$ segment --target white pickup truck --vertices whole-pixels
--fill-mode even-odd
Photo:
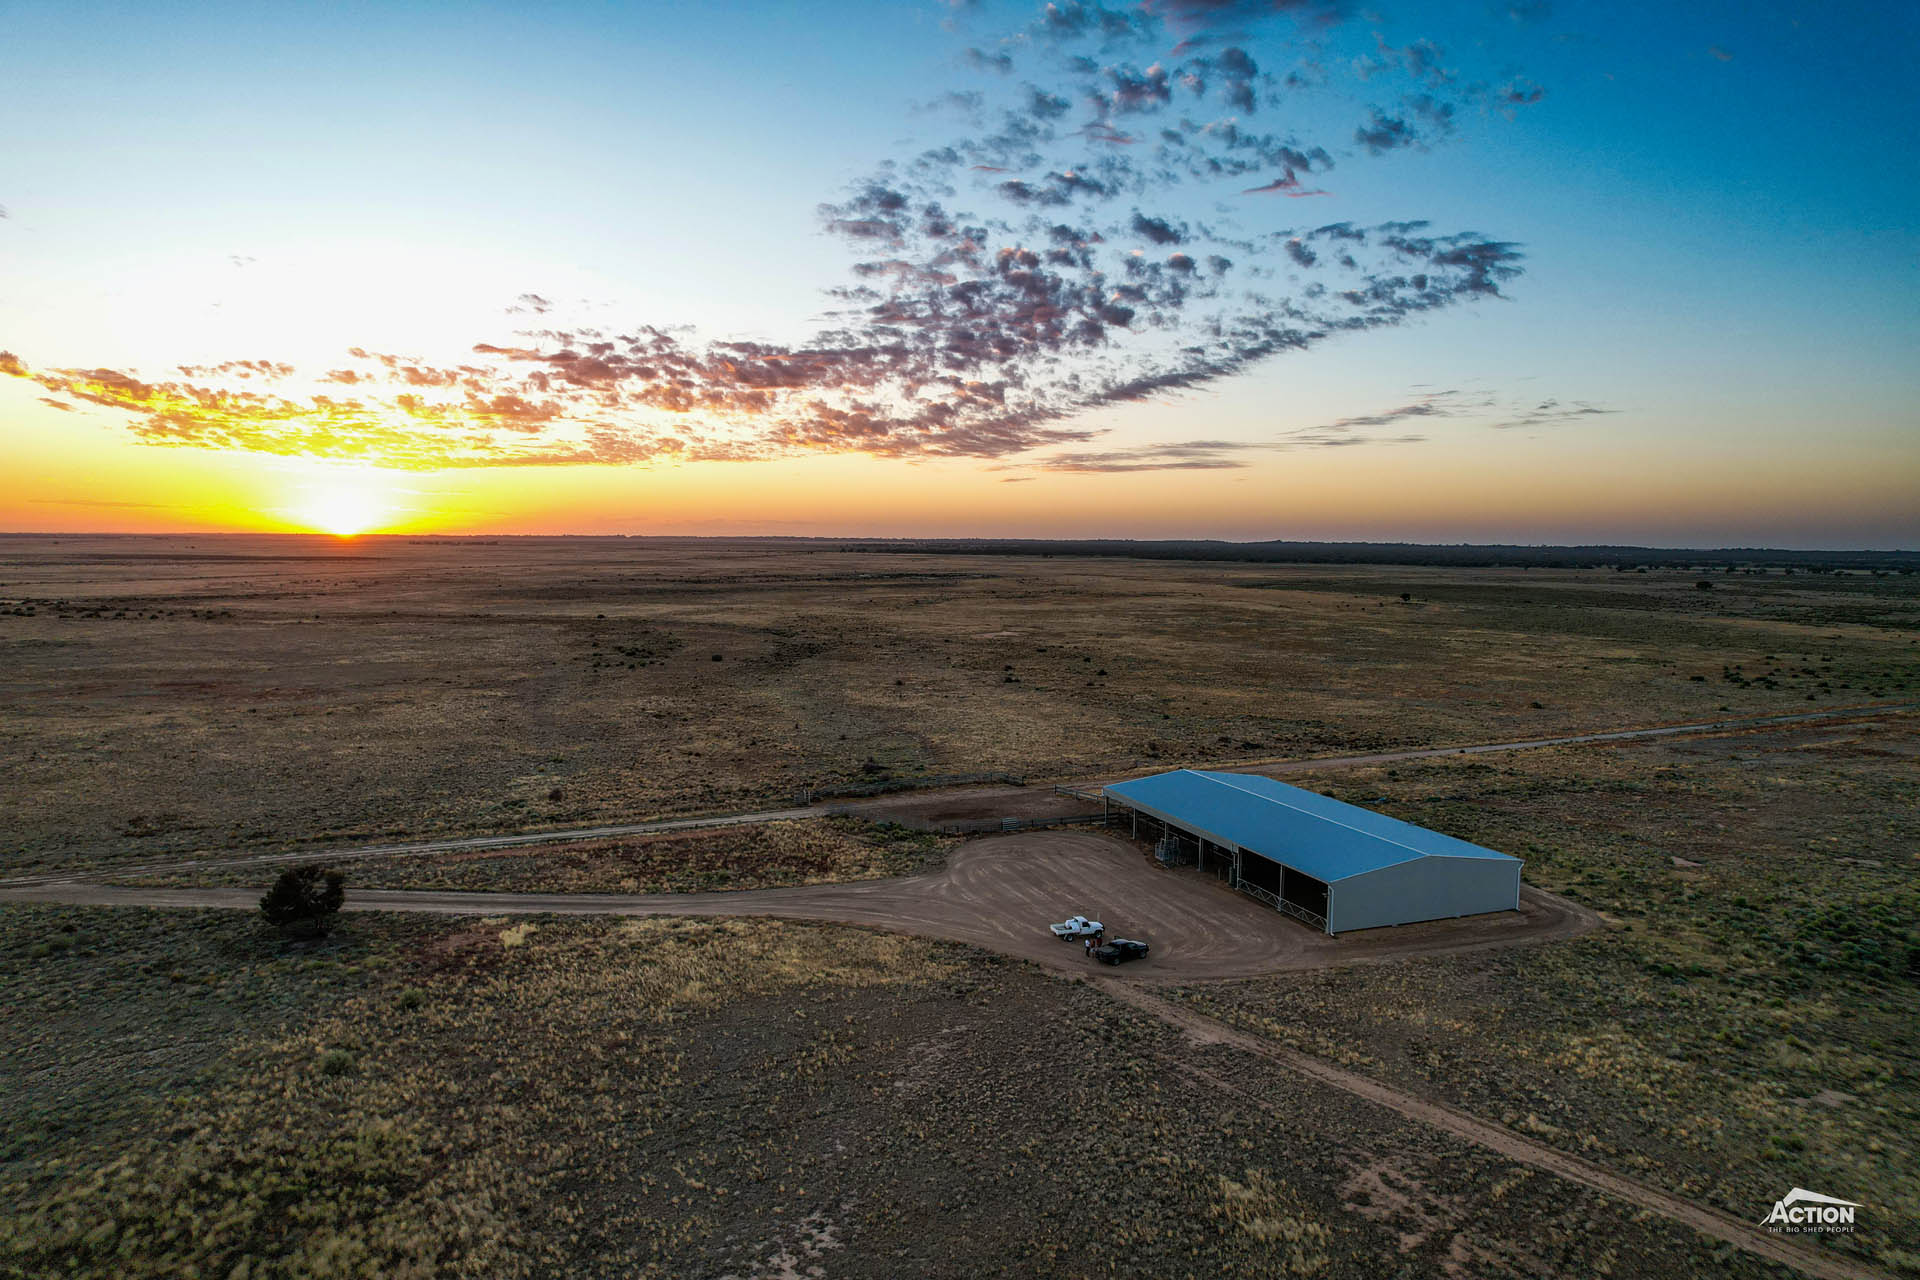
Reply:
[[[1101,922],[1091,920],[1082,915],[1075,915],[1062,922],[1048,926],[1055,937],[1063,940],[1087,937],[1105,932]]]

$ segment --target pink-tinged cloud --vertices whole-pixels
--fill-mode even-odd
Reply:
[[[1264,185],[1243,190],[1241,195],[1277,194],[1291,198],[1301,198],[1332,195],[1324,189],[1303,189],[1296,178],[1290,175]]]
[[[1516,246],[1480,235],[1435,233],[1421,221],[1242,231],[1226,217],[1201,221],[1171,199],[1182,186],[1302,199],[1330,194],[1307,184],[1353,149],[1343,136],[1326,145],[1252,123],[1273,81],[1235,41],[1237,31],[1266,20],[1334,22],[1347,14],[1342,3],[1182,0],[1125,9],[1057,0],[1015,38],[966,60],[995,77],[1012,70],[1014,51],[1050,47],[1055,84],[1030,86],[992,122],[963,122],[964,136],[882,164],[819,212],[820,224],[855,252],[849,280],[828,290],[828,317],[802,341],[701,341],[660,323],[588,328],[559,324],[550,295],[525,291],[506,310],[550,327],[508,335],[478,321],[459,358],[431,360],[358,348],[308,374],[259,357],[184,367],[164,379],[113,369],[35,368],[0,353],[0,373],[30,380],[49,395],[125,414],[136,437],[154,444],[344,458],[417,468],[762,458],[809,450],[892,457],[1004,457],[1099,436],[1083,415],[1106,406],[1191,391],[1338,336],[1399,325],[1458,303],[1496,296],[1523,268]],[[1355,134],[1359,159],[1442,136],[1469,93],[1430,41],[1413,41],[1371,79],[1407,78],[1393,115],[1371,107]],[[1237,466],[1226,453],[1130,459],[1082,449],[1055,467]],[[1293,291],[1270,291],[1267,262],[1286,264]],[[1538,88],[1515,79],[1504,92],[1513,103],[1534,100]],[[1169,26],[1186,39],[1169,58]]]

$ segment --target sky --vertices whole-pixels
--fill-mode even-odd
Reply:
[[[1920,147],[1913,146],[1920,9],[1904,4],[1148,0],[1146,4],[506,5],[7,4],[0,70],[0,530],[255,531],[1294,539],[1871,548],[1920,548]]]

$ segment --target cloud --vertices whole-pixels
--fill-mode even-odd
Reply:
[[[1717,45],[1708,47],[1708,53],[1714,58],[1722,62],[1730,62],[1734,60],[1734,54]]]
[[[1362,445],[1422,443],[1426,437],[1416,435],[1368,436],[1337,428],[1295,430],[1267,440],[1198,440],[1152,444],[1119,449],[1064,451],[1015,465],[1047,473],[1114,474],[1159,471],[1203,471],[1244,469],[1252,465],[1252,456],[1318,448],[1337,448]]]
[[[1544,425],[1557,425],[1620,412],[1616,409],[1598,406],[1582,401],[1563,404],[1555,399],[1545,399],[1528,408],[1515,411],[1509,419],[1491,424],[1501,430]]]
[[[916,105],[912,109],[915,114],[925,114],[946,111],[968,114],[978,111],[983,105],[984,97],[979,91],[960,91],[947,91],[933,99]]]
[[[1130,225],[1130,230],[1137,236],[1156,246],[1163,246],[1183,243],[1186,237],[1185,227],[1176,225],[1166,218],[1146,216],[1135,210]]]
[[[1353,6],[1346,0],[1149,0],[1143,8],[1164,20],[1170,29],[1183,33],[1190,39],[1203,38],[1206,33],[1224,30],[1244,30],[1276,15],[1291,17],[1310,26],[1330,26],[1346,21],[1353,13]]]
[[[1564,403],[1554,398],[1517,403],[1489,392],[1455,388],[1423,391],[1406,402],[1389,409],[1339,419],[1314,427],[1301,429],[1296,436],[1317,438],[1348,434],[1420,419],[1447,418],[1475,420],[1498,431],[1528,426],[1565,423],[1621,412],[1585,401]]]
[[[1355,130],[1354,140],[1375,155],[1401,148],[1416,145],[1419,141],[1418,133],[1403,119],[1388,117],[1376,110],[1371,113],[1369,121]]]
[[[356,348],[308,373],[262,358],[181,367],[162,377],[101,368],[34,368],[0,355],[0,373],[32,382],[49,395],[125,414],[136,438],[158,445],[344,458],[415,468],[759,459],[809,451],[859,452],[884,457],[1006,457],[1053,449],[1047,470],[1227,469],[1244,465],[1245,452],[1222,442],[1185,442],[1141,454],[1083,447],[1104,433],[1091,416],[1104,407],[1198,392],[1275,357],[1502,295],[1525,265],[1517,245],[1472,232],[1439,232],[1421,221],[1243,229],[1209,193],[1327,196],[1306,183],[1342,164],[1446,136],[1458,103],[1533,99],[1518,77],[1496,92],[1451,64],[1433,40],[1375,48],[1367,86],[1399,97],[1367,109],[1348,147],[1337,129],[1333,146],[1252,119],[1281,93],[1313,93],[1316,80],[1294,66],[1281,80],[1247,49],[1263,28],[1316,35],[1357,20],[1346,4],[1304,0],[1180,0],[1125,7],[1057,0],[1003,41],[965,50],[960,62],[991,77],[990,91],[959,87],[937,100],[963,109],[953,136],[883,160],[816,211],[820,228],[850,252],[849,270],[818,322],[779,341],[707,340],[665,323],[559,326],[549,296],[523,292],[506,311],[544,325],[509,336],[483,328],[432,358]],[[1269,449],[1348,446],[1376,426],[1356,420],[1270,442]],[[1006,86],[1017,60],[1034,78]],[[1330,91],[1330,111],[1352,109],[1340,91]],[[1237,206],[1260,218],[1285,205]]]
[[[1503,108],[1510,108],[1538,103],[1545,97],[1545,89],[1524,77],[1515,77],[1502,86],[1495,95],[1494,100],[1497,105]]]
[[[1002,75],[1011,73],[1013,69],[1013,58],[1005,53],[989,53],[977,48],[967,48],[963,54],[963,61],[970,67],[976,70],[991,71]]]
[[[1061,473],[1098,473],[1107,474],[1152,471],[1200,471],[1241,469],[1249,465],[1244,461],[1217,453],[1187,453],[1176,449],[1149,446],[1137,449],[1094,452],[1065,453],[1041,459],[1031,464],[1042,471]]]
[[[1331,195],[1327,191],[1320,189],[1303,189],[1298,179],[1291,171],[1287,174],[1264,185],[1245,189],[1241,195],[1278,194],[1293,198],[1298,198]]]
[[[1565,405],[1552,398],[1519,406],[1489,392],[1463,389],[1425,390],[1394,408],[1336,419],[1323,424],[1289,429],[1263,439],[1241,440],[1203,439],[1156,443],[1120,448],[1065,450],[1026,461],[1001,464],[1001,468],[1045,473],[1120,474],[1140,472],[1234,470],[1249,467],[1255,457],[1301,450],[1406,445],[1425,443],[1429,436],[1408,432],[1386,433],[1379,430],[1415,420],[1460,419],[1499,429],[1553,422],[1566,422],[1616,411],[1581,402]]]
[[[1470,405],[1463,404],[1467,394],[1454,389],[1427,393],[1411,402],[1389,410],[1339,419],[1311,431],[1325,434],[1349,432],[1359,429],[1388,425],[1414,418],[1452,417]]]
[[[224,377],[242,380],[257,379],[269,380],[282,379],[292,376],[296,371],[292,364],[262,359],[242,359],[225,361],[211,366],[178,365],[178,372],[189,378],[209,378]]]

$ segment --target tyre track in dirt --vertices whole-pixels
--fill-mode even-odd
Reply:
[[[1195,1044],[1228,1046],[1486,1149],[1512,1161],[1591,1188],[1821,1280],[1896,1280],[1893,1276],[1863,1261],[1800,1246],[1724,1213],[1616,1173],[1491,1122],[1481,1120],[1445,1104],[1405,1092],[1168,1001],[1137,985],[1097,976],[1089,980],[1108,995],[1182,1032]],[[1216,1077],[1214,1082],[1264,1107],[1257,1094]]]

